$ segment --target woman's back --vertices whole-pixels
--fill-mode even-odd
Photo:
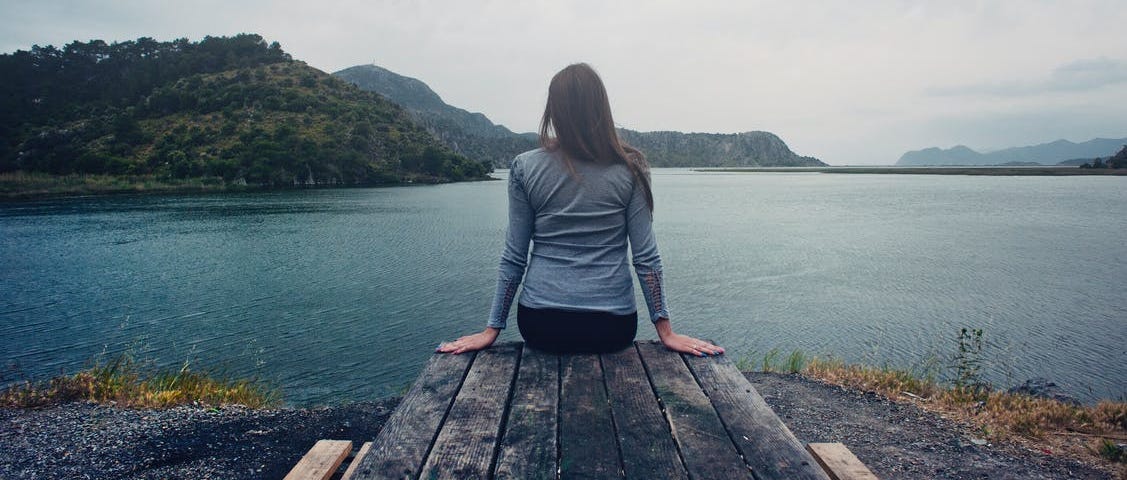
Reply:
[[[700,355],[723,353],[723,348],[672,331],[666,306],[660,259],[652,230],[653,199],[645,155],[618,139],[606,91],[597,74],[586,64],[573,64],[560,71],[552,79],[540,131],[541,148],[515,157],[508,180],[509,226],[499,268],[497,287],[486,330],[439,346],[438,351],[458,353],[489,347],[507,324],[510,309],[523,280],[517,317],[522,336],[530,347],[563,352],[595,352],[612,351],[628,347],[636,336],[637,317],[630,266],[635,267],[650,318],[663,344],[672,350]]]
[[[603,311],[622,314],[634,312],[633,283],[627,257],[628,220],[632,201],[641,214],[649,215],[642,198],[635,198],[635,179],[629,168],[620,163],[598,163],[586,161],[564,162],[559,151],[552,152],[539,149],[520,155],[514,160],[510,175],[516,191],[510,194],[524,195],[528,205],[533,245],[525,276],[521,303],[529,307]],[[575,171],[568,171],[568,162]],[[512,254],[520,255],[519,249]]]

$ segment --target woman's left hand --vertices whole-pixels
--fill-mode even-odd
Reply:
[[[670,320],[663,318],[658,320],[655,324],[659,337],[662,343],[667,349],[683,353],[687,353],[698,356],[719,355],[724,353],[724,349],[709,342],[697,339],[693,337],[673,332],[671,327]]]
[[[457,354],[485,349],[492,345],[500,333],[499,329],[487,327],[484,331],[474,334],[461,337],[454,341],[440,344],[436,352]]]

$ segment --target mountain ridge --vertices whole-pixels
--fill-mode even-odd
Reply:
[[[1030,163],[1046,165],[1057,165],[1074,159],[1104,157],[1112,155],[1127,143],[1127,138],[1095,138],[1084,142],[1077,143],[1061,139],[1035,145],[1012,147],[984,153],[979,152],[964,145],[957,145],[948,149],[933,147],[905,152],[894,165],[901,166],[958,165],[996,165]]]
[[[516,154],[539,147],[537,133],[515,133],[503,126],[494,124],[484,114],[472,112],[447,104],[421,80],[401,75],[376,65],[356,65],[332,74],[362,88],[384,96],[411,112],[421,125],[455,151],[475,160],[491,162],[495,167],[505,168]],[[619,136],[626,142],[642,150],[653,167],[667,167],[826,166],[816,158],[796,154],[777,136],[769,132],[755,131],[728,134],[710,133],[687,133],[672,131],[642,132],[619,128]]]

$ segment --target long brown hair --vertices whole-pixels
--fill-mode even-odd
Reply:
[[[627,166],[643,189],[649,210],[653,211],[654,203],[649,175],[649,166],[642,152],[624,142],[618,137],[613,120],[606,90],[598,74],[586,63],[568,65],[553,77],[550,83],[547,103],[540,127],[540,143],[548,151],[562,150],[565,163],[573,158],[582,161],[622,163]],[[549,131],[554,131],[555,137],[550,136]],[[569,171],[574,169],[569,162]]]

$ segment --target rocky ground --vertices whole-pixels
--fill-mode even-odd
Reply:
[[[315,441],[324,438],[353,440],[356,446],[375,437],[396,404],[394,400],[309,409],[252,410],[233,406],[219,409],[184,407],[165,410],[136,410],[80,403],[75,403],[36,410],[0,409],[0,479],[146,479],[169,478],[214,479],[281,479]],[[977,438],[962,425],[908,405],[892,403],[876,395],[841,389],[797,376],[753,373],[747,377],[802,442],[843,442],[881,479],[998,479],[1115,478],[1112,474],[1069,460],[1009,445],[976,444]]]

